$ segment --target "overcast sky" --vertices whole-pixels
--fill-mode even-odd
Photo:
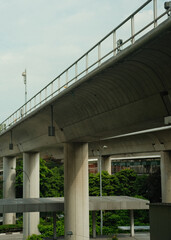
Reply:
[[[42,88],[51,81],[66,68],[95,44],[109,32],[113,29],[134,11],[146,1],[142,0],[61,0],[0,0],[0,123],[4,120],[24,103],[24,86],[22,72],[27,68],[28,100]],[[143,22],[152,12],[148,7],[139,17],[139,23]],[[164,1],[158,0],[160,9],[163,9]]]

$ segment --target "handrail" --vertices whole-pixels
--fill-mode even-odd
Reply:
[[[148,0],[121,23],[104,37],[84,54],[73,63],[36,94],[6,119],[0,124],[0,135],[4,133],[7,129],[16,123],[41,106],[49,100],[56,96],[63,91],[69,86],[73,84],[94,69],[99,67],[103,62],[109,59],[109,57],[115,57],[117,53],[119,53],[124,46],[130,42],[130,45],[134,44],[136,37],[150,26],[153,25],[154,29],[155,28],[159,19],[166,15],[170,10],[166,11],[159,16],[157,16],[157,0]],[[136,32],[135,31],[135,22],[134,17],[151,2],[153,2],[153,20],[149,23]],[[121,28],[125,24],[131,21],[131,35],[124,41],[116,37],[117,30]],[[102,45],[105,41],[107,39],[112,36],[113,46],[111,50],[102,55]],[[90,65],[89,56],[93,50],[97,50],[97,57]],[[74,67],[75,76],[69,76],[69,72]],[[82,66],[83,64],[79,63],[83,60],[85,60],[84,67]],[[79,72],[79,64],[81,64],[81,69]],[[120,41],[117,45],[117,39]],[[64,77],[65,81],[61,79]]]

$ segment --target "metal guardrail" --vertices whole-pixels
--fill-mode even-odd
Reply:
[[[91,71],[99,67],[103,63],[110,58],[116,56],[123,48],[133,44],[141,35],[144,32],[150,27],[154,28],[157,27],[158,21],[170,13],[170,9],[164,12],[159,16],[157,16],[157,0],[148,0],[120,24],[102,39],[88,51],[58,76],[28,101],[4,121],[0,125],[0,135],[7,131],[11,126],[15,124],[19,121],[51,99],[63,91],[69,86],[73,84]],[[135,30],[135,17],[138,16],[145,7],[151,4],[151,10],[153,13],[152,20],[147,24],[136,31]],[[128,26],[130,30],[130,34],[127,39],[123,41],[120,37],[119,32],[123,27]],[[109,44],[111,49],[107,49]]]

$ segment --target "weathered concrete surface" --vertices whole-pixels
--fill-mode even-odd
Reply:
[[[121,240],[150,240],[150,236],[149,233],[141,233],[139,234],[135,234],[135,236],[130,238],[128,234],[118,234],[118,239]],[[0,239],[3,240],[21,240],[23,239],[23,235],[22,234],[18,234],[6,235],[0,234]],[[97,236],[96,240],[111,240],[111,238],[107,237],[103,236],[105,237],[100,237],[98,238]],[[63,237],[59,237],[58,239],[64,239]],[[92,240],[93,240],[93,238],[89,238]]]
[[[161,181],[162,197],[162,202],[165,203],[171,203],[171,151],[167,151],[169,152],[162,152],[161,155]]]
[[[22,199],[18,198],[5,200],[6,199],[0,199],[0,213],[6,213],[15,212],[19,213],[24,212],[54,212],[63,211],[64,209],[64,199],[63,197],[59,197],[57,198],[36,198],[26,199],[28,198]],[[149,209],[149,201],[132,197],[124,196],[104,196],[102,197],[89,197],[89,209],[90,211],[101,210],[127,210],[134,209],[132,210],[141,209]]]
[[[40,192],[40,176],[39,178],[40,172],[40,157],[39,153],[24,153],[23,156],[23,198],[39,198]],[[39,212],[29,213],[31,212],[24,212],[23,215],[23,238],[24,240],[28,238],[28,236],[32,235],[33,234],[39,234],[38,226],[39,222]]]
[[[16,164],[16,157],[4,157],[3,160],[3,193],[3,197],[5,200],[10,199],[15,199],[15,189],[16,171],[15,172]],[[15,224],[16,220],[16,214],[14,213],[7,213],[3,215],[3,224]]]
[[[151,240],[159,240],[163,239],[164,240],[169,240],[171,239],[170,235],[171,237],[171,203],[159,203],[155,204],[150,204],[150,226]]]
[[[75,240],[86,240],[89,236],[89,203],[88,180],[88,144],[84,143],[71,143],[69,144],[65,144],[64,171],[64,194],[65,198],[64,199],[65,231],[65,238],[69,240],[71,236],[68,236],[68,231],[72,231],[73,234],[72,239]]]
[[[33,112],[14,126],[10,127],[13,129],[13,136],[14,150],[9,151],[8,147],[10,136],[9,131],[3,134],[0,138],[0,156],[14,155],[26,151],[38,151],[44,147],[55,146],[59,143],[66,142],[91,142],[103,138],[146,129],[163,126],[164,124],[164,117],[171,115],[171,109],[164,102],[165,95],[169,96],[171,92],[171,83],[170,79],[171,71],[171,50],[170,46],[171,38],[171,17],[137,41],[133,45],[122,51],[116,56],[107,61],[98,68],[65,90],[34,112]],[[54,122],[56,130],[56,137],[47,137],[48,127],[51,123],[50,114],[50,105],[53,104],[54,112]]]

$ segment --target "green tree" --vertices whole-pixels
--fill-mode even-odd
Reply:
[[[52,192],[52,188],[50,180],[52,178],[53,174],[52,170],[47,167],[46,165],[46,161],[42,159],[40,159],[40,197],[51,197],[53,196]]]
[[[15,184],[16,192],[16,198],[22,198],[23,196],[23,161],[22,159],[18,159],[17,161],[16,170],[16,180]]]
[[[118,179],[119,183],[119,188],[117,193],[118,195],[122,195],[133,196],[135,193],[135,182],[137,178],[137,175],[134,170],[129,169],[125,169],[118,172],[115,174]]]
[[[55,197],[64,196],[64,170],[63,165],[58,167],[55,167],[51,169],[48,168],[45,160],[41,159],[40,160],[40,197]],[[15,182],[16,190],[16,197],[18,198],[22,198],[23,194],[23,163],[22,159],[19,159],[17,162],[16,173],[16,184]]]
[[[161,202],[161,177],[160,168],[154,173],[149,175],[149,176],[147,180],[147,190],[146,195],[145,197],[149,199],[151,203],[157,202]]]

